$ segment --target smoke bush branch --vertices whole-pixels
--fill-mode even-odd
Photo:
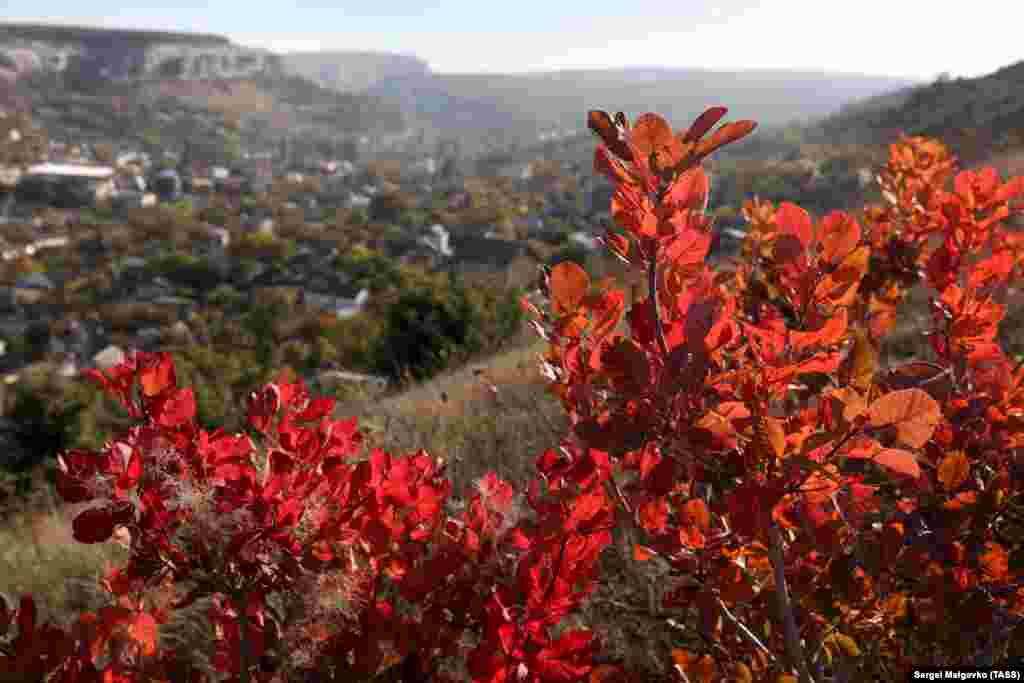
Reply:
[[[800,683],[815,683],[808,669],[788,592],[785,570],[785,562],[782,536],[777,526],[773,524],[770,530],[771,546],[769,552],[770,560],[773,567],[776,586],[777,607],[779,619],[783,622],[787,662],[788,666],[798,673]]]

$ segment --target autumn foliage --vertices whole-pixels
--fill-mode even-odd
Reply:
[[[169,355],[140,353],[95,380],[139,423],[100,451],[63,453],[58,488],[66,502],[92,504],[74,520],[76,539],[100,543],[127,530],[131,557],[104,580],[111,604],[65,628],[37,623],[32,597],[0,608],[0,673],[15,681],[204,681],[183,653],[163,648],[158,635],[170,612],[207,599],[216,642],[215,668],[229,681],[351,681],[397,671],[402,681],[631,681],[636,673],[600,656],[602,641],[578,616],[600,580],[600,558],[628,547],[628,562],[661,564],[669,577],[652,617],[669,619],[684,636],[665,656],[679,681],[812,681],[900,679],[914,666],[1001,663],[1024,644],[1024,514],[1024,366],[1005,357],[996,334],[1024,255],[1024,240],[1004,225],[1024,187],[1022,178],[1002,182],[993,170],[956,172],[955,161],[938,141],[901,139],[880,176],[885,205],[865,208],[861,220],[838,211],[816,219],[794,204],[746,203],[749,232],[740,261],[712,272],[706,261],[712,238],[703,158],[754,130],[752,121],[717,125],[726,111],[718,106],[678,133],[654,113],[630,123],[623,116],[591,111],[588,124],[601,138],[594,165],[616,185],[611,209],[618,228],[603,238],[608,249],[647,278],[648,296],[628,307],[623,291],[565,262],[544,274],[545,310],[524,303],[549,346],[541,367],[573,425],[561,448],[538,455],[535,480],[521,492],[491,474],[460,499],[452,499],[443,459],[423,452],[398,457],[368,446],[353,420],[332,419],[333,404],[282,378],[248,398],[249,434],[207,433],[196,426],[192,390],[178,387]],[[878,349],[895,324],[904,295],[916,285],[931,289],[930,356],[885,368]]]

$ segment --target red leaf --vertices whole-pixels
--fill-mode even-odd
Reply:
[[[797,238],[804,249],[808,248],[814,236],[813,225],[810,215],[806,210],[790,202],[782,202],[776,211],[775,218],[780,234],[789,234]]]
[[[666,501],[662,498],[657,498],[646,502],[638,508],[639,525],[649,532],[658,534],[664,532],[667,526],[668,514],[668,506]]]
[[[323,397],[312,400],[306,408],[301,412],[294,416],[295,421],[310,422],[317,421],[331,414],[335,405],[335,399],[331,398]]]
[[[934,399],[923,390],[914,388],[887,393],[875,401],[868,409],[872,427],[884,427],[892,425],[896,427],[898,437],[903,443],[916,448],[922,447],[931,437],[942,416],[941,409]]]
[[[916,456],[911,452],[900,449],[884,448],[871,457],[873,461],[893,471],[917,479],[920,475],[920,468],[917,462]]]
[[[541,650],[537,655],[536,664],[537,672],[542,680],[572,683],[586,676],[591,671],[591,645],[593,637],[590,631],[581,629],[568,631],[557,640]]]
[[[82,543],[91,544],[103,542],[109,539],[113,534],[115,526],[115,520],[112,509],[108,507],[87,509],[79,514],[74,520],[72,525],[74,538]]]
[[[158,422],[161,426],[169,428],[176,428],[192,421],[196,414],[196,402],[191,388],[177,390],[166,399],[159,408],[159,415]]]
[[[17,618],[19,633],[18,640],[22,642],[27,642],[31,638],[35,631],[36,617],[36,610],[34,601],[31,595],[23,595],[20,600],[19,607],[17,611]]]
[[[835,344],[842,340],[847,330],[848,322],[846,309],[844,307],[828,318],[820,329],[812,331],[804,331],[794,330],[790,331],[791,346],[794,351],[800,351],[808,347],[816,345],[826,346]]]
[[[563,261],[552,269],[549,280],[549,288],[555,313],[560,316],[575,313],[590,287],[590,277],[579,265],[570,261]]]

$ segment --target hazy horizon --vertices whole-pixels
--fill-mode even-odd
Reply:
[[[726,0],[715,7],[680,7],[681,3],[649,2],[630,12],[613,2],[566,0],[558,4],[524,0],[511,6],[474,3],[462,0],[427,5],[395,0],[356,7],[329,7],[316,0],[304,0],[263,13],[235,0],[210,5],[196,0],[183,0],[172,7],[155,3],[127,7],[117,0],[96,0],[87,11],[69,0],[53,0],[49,13],[39,14],[37,2],[9,0],[4,21],[223,34],[236,44],[285,53],[320,51],[365,51],[417,56],[439,74],[534,73],[561,70],[637,68],[694,68],[711,70],[779,70],[877,76],[926,82],[945,72],[955,77],[977,77],[1024,59],[1017,36],[1024,9],[1001,10],[997,22],[984,13],[935,12],[933,3],[872,0],[842,5],[801,0],[772,1]]]

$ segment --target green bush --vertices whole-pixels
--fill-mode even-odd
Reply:
[[[29,493],[32,479],[30,474],[40,466],[46,468],[48,475],[53,473],[58,453],[75,445],[80,437],[81,428],[79,416],[85,406],[79,402],[68,402],[56,408],[49,399],[19,386],[13,407],[7,415],[0,433],[0,445],[5,451],[3,471],[15,480],[16,492],[21,495]]]
[[[214,206],[206,208],[203,212],[203,220],[210,224],[223,227],[227,224],[227,210],[223,207],[218,207]]]
[[[372,354],[373,370],[397,381],[410,377],[418,381],[427,379],[448,367],[456,356],[479,351],[483,345],[481,330],[482,315],[480,309],[470,299],[461,283],[453,279],[446,288],[417,287],[403,292],[387,311],[383,334],[374,342]]]

